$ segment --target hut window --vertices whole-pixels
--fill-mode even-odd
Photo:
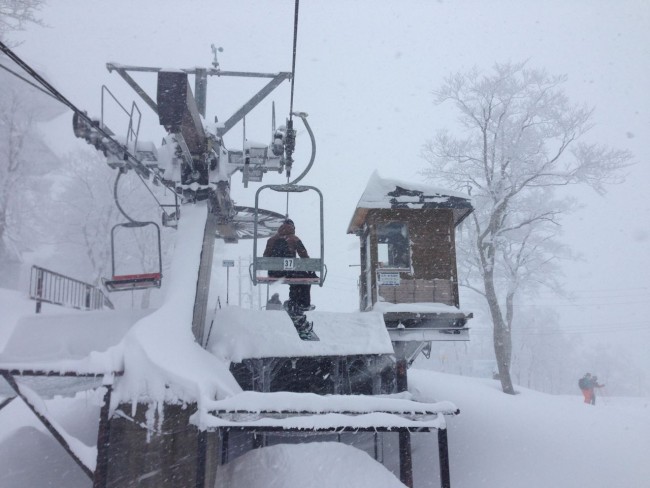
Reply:
[[[410,268],[410,247],[408,235],[408,230],[406,224],[398,222],[393,222],[389,223],[377,224],[378,260],[378,266],[384,268]]]

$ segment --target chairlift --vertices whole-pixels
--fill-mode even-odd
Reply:
[[[272,284],[276,283],[293,284],[317,284],[322,287],[326,277],[327,269],[324,263],[324,229],[323,206],[323,196],[320,190],[313,186],[289,184],[281,185],[263,185],[256,191],[253,233],[253,261],[249,268],[250,277],[253,284]],[[269,257],[258,256],[258,223],[259,217],[263,210],[259,208],[259,194],[266,189],[283,193],[300,193],[308,191],[314,191],[319,195],[320,209],[320,256],[316,258]],[[258,272],[267,271],[299,271],[316,273],[316,277],[280,277],[258,276]]]
[[[103,284],[109,292],[140,290],[154,288],[160,288],[162,277],[162,261],[160,228],[155,222],[140,222],[134,221],[130,222],[116,224],[111,231],[112,276],[112,280],[103,280]],[[115,230],[121,228],[125,228],[129,229],[146,227],[147,226],[152,226],[156,229],[158,256],[158,268],[156,272],[141,273],[135,274],[126,274],[116,275]]]

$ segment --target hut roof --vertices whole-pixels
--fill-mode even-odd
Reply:
[[[376,170],[371,176],[355,210],[347,231],[349,233],[356,233],[360,231],[370,209],[452,209],[454,216],[454,224],[458,225],[473,209],[470,196],[462,193],[421,184],[381,178]]]

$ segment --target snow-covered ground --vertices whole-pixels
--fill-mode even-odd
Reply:
[[[647,487],[650,473],[647,455],[650,450],[650,398],[613,398],[602,396],[595,407],[583,404],[580,396],[554,396],[519,388],[516,397],[502,394],[496,381],[449,375],[423,370],[410,370],[410,389],[417,398],[432,400],[451,400],[461,409],[460,415],[448,419],[452,487],[457,488],[495,487],[506,488],[575,488]],[[395,476],[365,453],[352,447],[328,442],[303,445],[277,445],[249,453],[233,461],[221,471],[219,479],[229,486],[244,488],[301,486],[307,488],[342,487],[396,487],[401,485]],[[0,486],[4,488],[49,487],[83,488],[92,486],[90,482],[18,399],[0,411]],[[81,393],[68,399],[57,397],[46,402],[49,412],[71,433],[90,446],[95,441],[99,398],[91,393]],[[439,487],[435,434],[414,434],[413,438],[415,487]],[[383,455],[387,460],[396,455],[389,445]]]
[[[584,405],[580,396],[554,396],[518,387],[518,395],[504,395],[496,381],[412,369],[409,374],[410,393],[415,400],[426,403],[451,402],[462,411],[458,416],[446,418],[449,431],[451,478],[454,488],[496,487],[506,488],[647,487],[650,479],[650,398],[599,398],[597,406]],[[122,400],[142,395],[141,380],[151,381],[145,392],[151,398],[166,398],[158,393],[173,383],[177,388],[173,397],[208,403],[214,399],[242,404],[248,396],[242,395],[227,369],[226,350],[220,358],[199,347],[192,338],[190,328],[195,278],[200,246],[200,234],[187,232],[193,239],[186,238],[178,245],[169,279],[172,283],[166,304],[154,312],[72,312],[48,307],[41,316],[35,317],[33,304],[23,294],[0,289],[0,365],[33,369],[45,367],[55,371],[79,367],[108,372],[123,364],[127,373],[117,383],[116,393]],[[319,488],[347,486],[366,488],[402,486],[394,474],[397,469],[394,434],[388,434],[381,446],[386,467],[380,465],[363,449],[333,442],[313,442],[304,445],[276,444],[238,457],[218,473],[220,485],[242,488],[299,486]],[[0,410],[0,488],[46,487],[89,488],[91,482],[19,399],[14,399]],[[78,383],[66,389],[66,378],[42,378],[30,381],[29,388],[47,398],[40,407],[77,442],[75,453],[94,453],[101,392],[61,393],[79,390]],[[417,487],[439,487],[436,434],[413,434],[414,480]],[[197,208],[185,212],[185,223],[202,230],[206,209]],[[315,327],[327,328],[335,315],[314,314]],[[236,325],[245,314],[234,307],[221,313]],[[373,326],[372,322],[361,320],[350,314],[354,330]],[[342,401],[334,397],[310,401],[310,408],[326,410],[318,401]],[[373,351],[384,343],[378,339],[370,341]],[[0,404],[11,391],[0,388]],[[328,332],[323,330],[323,346],[327,346]],[[254,337],[245,327],[239,335]],[[273,321],[262,314],[255,321]],[[216,354],[220,350],[213,343],[210,349]],[[93,332],[81,331],[86,323]]]

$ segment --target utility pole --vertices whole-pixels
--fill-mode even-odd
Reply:
[[[238,305],[241,309],[242,305],[242,295],[241,276],[241,271],[242,267],[241,258],[240,256],[238,259]]]

